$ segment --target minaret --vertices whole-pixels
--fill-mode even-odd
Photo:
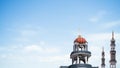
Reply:
[[[73,52],[71,53],[70,57],[72,60],[72,64],[82,64],[81,62],[82,60],[85,65],[88,61],[88,59],[91,55],[91,52],[88,51],[88,47],[87,42],[84,38],[79,35],[78,37],[74,42],[73,48]]]
[[[116,58],[116,54],[115,45],[114,32],[112,32],[112,37],[110,47],[111,45],[110,56],[110,62],[109,60],[110,64],[110,68],[116,68],[116,61],[117,63]]]
[[[105,68],[105,55],[104,48],[102,48],[102,56],[101,60],[102,64],[101,62],[101,68]]]
[[[83,38],[80,34],[74,41],[73,50],[70,55],[70,57],[72,60],[72,64],[68,66],[60,66],[60,68],[99,68],[97,67],[92,67],[92,65],[90,64],[88,64],[88,60],[91,56],[91,53],[88,49],[88,43],[85,38]],[[93,60],[95,60],[94,58]]]

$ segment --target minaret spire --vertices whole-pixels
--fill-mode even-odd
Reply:
[[[104,47],[102,47],[102,52],[104,52]]]
[[[112,30],[112,37],[110,47],[111,45],[110,56],[110,68],[116,68],[116,61],[117,63],[116,59],[116,55],[115,44],[114,36],[114,32]]]
[[[105,56],[104,47],[102,47],[102,53],[101,64],[101,68],[105,68]]]
[[[112,39],[114,39],[114,31],[112,31]]]

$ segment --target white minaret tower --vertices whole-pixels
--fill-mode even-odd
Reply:
[[[99,68],[97,67],[92,67],[92,65],[90,64],[88,64],[88,59],[90,58],[91,54],[91,53],[88,49],[88,43],[85,38],[83,38],[80,34],[74,41],[73,50],[70,55],[70,57],[72,60],[72,64],[68,66],[60,66],[60,68]],[[95,60],[94,58],[93,60]]]
[[[90,56],[91,56],[91,52],[88,51],[88,47],[87,42],[84,38],[79,35],[78,37],[74,42],[73,48],[73,52],[71,53],[70,57],[72,60],[72,64],[86,64],[87,63]],[[80,62],[83,61],[83,63]]]
[[[110,64],[110,68],[116,68],[116,61],[117,63],[116,58],[116,54],[115,45],[114,32],[112,32],[112,37],[110,47],[111,45],[110,56],[110,62],[109,60]]]
[[[101,64],[101,68],[105,68],[105,55],[104,48],[102,48],[102,53]]]

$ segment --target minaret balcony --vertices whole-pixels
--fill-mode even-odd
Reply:
[[[86,57],[90,57],[91,56],[91,52],[87,51],[73,51],[70,56],[71,58],[82,55],[82,56]]]

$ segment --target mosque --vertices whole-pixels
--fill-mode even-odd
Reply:
[[[60,68],[98,68],[100,67],[93,67],[90,63],[89,65],[88,61],[91,56],[91,53],[88,49],[88,43],[85,38],[84,38],[80,35],[79,34],[78,39],[77,37],[74,41],[73,50],[70,55],[70,57],[72,60],[72,64],[68,66],[60,66]],[[116,61],[117,63],[116,58],[116,52],[115,48],[116,44],[115,46],[114,32],[112,32],[112,37],[110,43],[111,50],[110,51],[110,59],[109,64],[110,62],[109,66],[110,64],[110,68],[116,68]],[[101,67],[100,68],[105,68],[105,56],[104,47],[102,51],[101,63]]]

